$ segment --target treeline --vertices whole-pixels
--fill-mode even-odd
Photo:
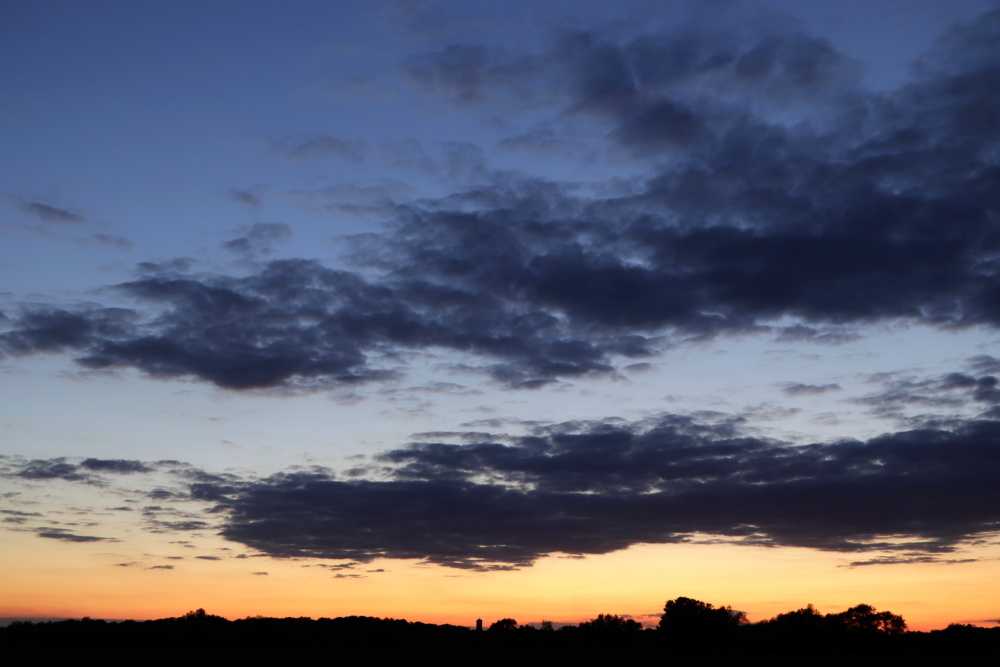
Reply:
[[[229,656],[262,654],[271,651],[314,655],[334,651],[350,664],[366,664],[366,660],[385,664],[433,655],[437,663],[490,662],[492,656],[532,656],[549,664],[597,664],[611,654],[647,657],[672,653],[763,654],[957,653],[1000,653],[1000,629],[958,625],[927,633],[907,631],[903,617],[862,604],[839,613],[821,614],[810,605],[758,623],[749,623],[744,613],[681,596],[667,602],[657,628],[645,628],[635,620],[608,613],[581,624],[556,629],[546,621],[539,627],[518,624],[514,619],[500,619],[481,632],[467,627],[410,622],[400,619],[355,616],[317,619],[252,617],[231,621],[200,609],[178,617],[147,621],[106,621],[89,619],[42,622],[16,622],[0,630],[0,647],[22,647],[79,653],[80,648],[100,651],[128,649],[159,650],[163,655],[210,649]]]

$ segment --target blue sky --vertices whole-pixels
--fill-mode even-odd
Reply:
[[[444,571],[499,577],[555,554],[594,557],[648,544],[722,543],[834,553],[842,566],[928,564],[954,568],[989,560],[998,522],[982,477],[995,468],[997,404],[996,225],[996,35],[1000,25],[995,2],[774,2],[754,3],[313,3],[21,3],[0,9],[0,185],[0,387],[8,540],[52,538],[68,551],[168,531],[277,559],[428,563]],[[66,521],[66,507],[95,490],[140,509],[158,490],[175,501],[170,522],[145,509],[129,527],[101,518],[91,498],[88,523]],[[444,511],[453,501],[487,517],[512,503],[548,503],[572,523],[523,514],[486,532]],[[867,502],[884,492],[892,507],[870,521],[824,500],[853,495]],[[135,546],[128,562],[156,569],[157,555]],[[724,498],[746,504],[747,514],[726,518]],[[393,519],[393,502],[411,506],[414,514]],[[930,505],[905,500],[926,492]],[[294,519],[299,537],[282,533]]]

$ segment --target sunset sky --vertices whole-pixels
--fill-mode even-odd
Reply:
[[[665,601],[683,595],[747,612],[752,622],[812,604],[826,614],[863,602],[904,616],[913,630],[1000,622],[1000,15],[1000,3],[986,0],[707,0],[667,2],[37,1],[0,7],[0,617],[159,618],[199,608],[227,617],[367,615],[472,625],[476,618],[572,623],[614,612],[654,625]]]

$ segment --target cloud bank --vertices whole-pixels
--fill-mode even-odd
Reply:
[[[894,552],[891,562],[935,560],[958,549],[960,544],[1000,529],[995,478],[1000,469],[1000,423],[973,420],[952,431],[924,429],[891,433],[864,442],[848,441],[801,446],[739,435],[730,424],[706,425],[678,415],[664,415],[648,422],[627,424],[571,423],[551,427],[535,435],[457,445],[438,442],[419,443],[380,455],[389,479],[339,479],[325,472],[286,472],[241,486],[223,506],[229,514],[221,534],[269,554],[369,561],[377,557],[417,559],[451,567],[481,569],[521,567],[549,554],[602,554],[636,545],[717,539],[758,546],[794,546],[841,552]]]
[[[447,567],[484,571],[523,568],[548,555],[600,555],[636,545],[718,541],[761,547],[797,547],[870,556],[851,565],[917,562],[968,563],[967,547],[995,540],[1000,528],[1000,491],[995,482],[1000,472],[1000,421],[968,418],[949,429],[927,427],[891,432],[865,441],[849,440],[801,445],[743,434],[738,415],[708,422],[683,415],[663,414],[643,421],[585,421],[536,427],[526,435],[455,432],[449,438],[415,443],[379,454],[370,466],[337,474],[325,468],[295,469],[261,478],[219,475],[171,462],[145,465],[138,462],[74,463],[65,459],[6,462],[4,473],[11,480],[83,482],[112,489],[117,477],[167,472],[171,476],[166,497],[204,507],[200,514],[151,506],[144,511],[144,530],[212,532],[266,555],[367,563],[379,558],[414,559]],[[77,543],[107,539],[78,534],[62,528],[30,527],[43,516],[17,512],[17,530],[35,530],[39,536]],[[163,487],[144,493],[150,499],[162,497]]]
[[[890,93],[865,90],[857,63],[788,22],[765,18],[727,27],[694,22],[679,30],[653,32],[638,26],[562,32],[533,52],[458,43],[405,59],[402,70],[417,84],[475,114],[487,104],[534,109],[542,124],[514,138],[520,143],[582,140],[627,162],[630,176],[597,186],[480,169],[477,184],[439,198],[385,204],[392,217],[384,234],[359,246],[356,258],[365,270],[348,271],[305,259],[276,259],[244,275],[198,274],[146,264],[137,280],[114,286],[123,307],[58,308],[27,305],[8,314],[0,348],[7,355],[68,352],[86,369],[135,368],[157,378],[192,378],[230,389],[272,387],[313,388],[389,378],[406,370],[408,354],[432,348],[473,355],[478,369],[511,386],[536,387],[560,378],[608,372],[689,339],[766,330],[819,341],[833,329],[849,337],[871,322],[903,320],[936,327],[1000,325],[997,222],[1000,149],[997,138],[1000,12],[952,30],[914,67],[912,80]],[[237,250],[265,249],[292,234],[283,223],[261,223],[228,245]],[[297,156],[321,152],[354,156],[358,149],[350,140],[318,135],[288,149]],[[69,218],[34,201],[26,204],[37,216]]]

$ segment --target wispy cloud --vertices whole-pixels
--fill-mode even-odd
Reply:
[[[20,209],[46,223],[67,224],[81,223],[85,221],[84,217],[67,209],[63,208],[37,200],[25,199],[22,197],[15,197]]]

